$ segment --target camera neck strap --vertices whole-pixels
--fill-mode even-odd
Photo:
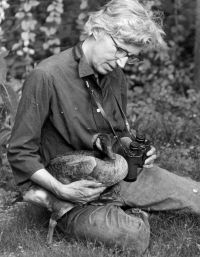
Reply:
[[[111,86],[110,85],[110,89],[114,97],[119,109],[121,113],[121,115],[125,124],[126,129],[130,136],[133,141],[135,138],[135,137],[132,133],[130,127],[130,125],[126,116],[120,104],[119,103],[119,102],[116,97]]]
[[[100,103],[96,95],[95,97],[94,91],[91,87],[89,81],[86,79],[84,79],[86,87],[95,103],[97,107],[101,113],[105,121],[106,121],[110,128],[115,138],[117,139],[121,146],[121,141],[120,141],[118,136],[115,131],[104,110]],[[134,139],[134,137],[130,129],[130,126],[127,118],[125,114],[116,97],[110,85],[110,88],[120,111],[124,122],[125,124],[126,129],[132,139]]]
[[[97,107],[101,113],[104,119],[110,128],[115,138],[118,139],[118,137],[113,127],[106,114],[97,97],[95,96],[94,91],[90,86],[89,81],[87,80],[85,80],[85,83],[86,87],[88,90],[90,94],[90,95],[95,103]]]

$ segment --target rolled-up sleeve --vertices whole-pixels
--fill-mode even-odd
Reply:
[[[10,163],[17,184],[23,183],[28,180],[33,173],[42,168],[44,168],[39,151],[40,147],[41,139],[41,130],[44,123],[48,116],[49,112],[51,97],[51,83],[50,76],[40,69],[36,69],[30,73],[23,86],[23,90],[21,99],[18,107],[17,114],[15,118],[15,122],[12,130],[12,134],[9,142],[7,154],[9,163]]]

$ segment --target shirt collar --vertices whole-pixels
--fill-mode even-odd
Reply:
[[[88,63],[82,49],[82,43],[84,42],[82,42],[78,43],[78,44],[74,46],[73,51],[74,57],[75,59],[78,63],[78,69],[79,75],[81,78],[87,76],[94,75],[94,72],[92,68]]]

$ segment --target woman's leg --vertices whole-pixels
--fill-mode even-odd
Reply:
[[[200,214],[200,182],[197,182],[189,178],[179,176],[157,166],[152,167],[154,168],[145,169],[140,173],[136,181],[131,183],[123,181],[119,183],[120,190],[119,194],[125,205],[132,207],[136,206],[143,209],[150,210],[176,210],[181,209],[195,213]]]
[[[149,239],[150,233],[148,219],[145,213],[143,212],[135,214],[133,209],[132,214],[128,214],[123,211],[120,207],[112,204],[108,204],[103,206],[97,206],[89,205],[81,207],[76,207],[72,210],[65,216],[61,220],[57,225],[68,235],[73,235],[75,238],[84,239],[96,242],[102,242],[109,246],[118,246],[121,248],[131,250],[136,252],[140,254],[144,252],[147,248],[149,244]]]

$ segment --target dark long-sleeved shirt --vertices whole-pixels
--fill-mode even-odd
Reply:
[[[114,94],[125,112],[127,99],[126,94],[126,83],[124,75],[121,69],[117,68],[105,76],[100,76],[100,81],[98,85],[95,81],[95,77],[92,69],[88,64],[82,51],[81,44],[79,44],[74,47],[48,58],[43,61],[30,73],[23,86],[22,97],[20,101],[8,149],[8,159],[12,168],[17,184],[28,181],[31,175],[38,170],[44,168],[48,165],[50,159],[73,150],[92,150],[92,138],[95,133],[102,132],[111,132],[110,128],[103,118],[92,99],[85,85],[84,78],[87,78],[92,86],[95,94],[99,99],[111,123],[117,132],[122,133],[125,129],[123,118],[113,94]]]

